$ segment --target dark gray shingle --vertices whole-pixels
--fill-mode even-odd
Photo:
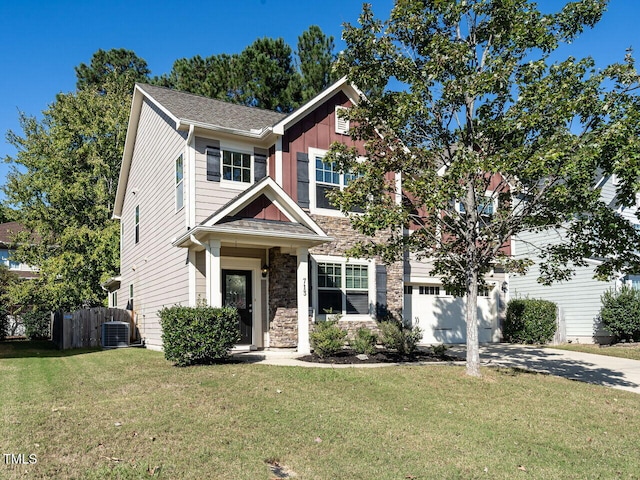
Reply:
[[[285,114],[253,107],[244,106],[166,88],[145,84],[138,84],[139,87],[159,103],[174,116],[181,120],[195,122],[215,126],[234,129],[244,131],[261,130],[277,123],[286,116]]]

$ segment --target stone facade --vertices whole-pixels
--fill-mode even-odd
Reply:
[[[334,217],[311,215],[314,221],[330,236],[334,238],[334,241],[310,249],[311,255],[330,255],[345,256],[345,252],[356,245],[357,241],[366,240],[366,237],[354,231],[348,218],[344,217]],[[387,270],[387,309],[395,315],[401,315],[403,307],[404,269],[402,260],[386,266]],[[381,259],[375,257],[376,264],[382,264]]]
[[[269,252],[269,323],[270,347],[277,348],[295,348],[297,344],[297,299],[296,295],[297,273],[297,256],[282,253],[280,248],[272,248]],[[345,252],[353,246],[362,236],[355,233],[347,218],[341,217],[313,216],[313,218],[324,231],[334,239],[334,241],[310,249],[310,255],[328,255],[345,256]],[[403,301],[403,261],[386,266],[387,280],[387,309],[395,316],[401,316]],[[375,319],[367,320],[350,320],[342,317],[338,325],[348,332],[348,338],[352,338],[359,327],[366,327],[377,333],[378,329]],[[380,259],[375,259],[377,264],[381,264]]]
[[[296,292],[297,276],[296,272],[297,266],[297,260],[296,256],[281,253],[280,248],[272,248],[269,252],[269,330],[270,346],[276,348],[292,348],[297,346],[297,301]]]

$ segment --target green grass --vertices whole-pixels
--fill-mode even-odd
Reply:
[[[163,478],[168,479],[277,479],[268,465],[275,462],[296,474],[297,479],[508,479],[637,478],[640,467],[637,445],[640,440],[640,395],[557,378],[505,369],[483,369],[481,379],[466,377],[463,367],[441,365],[390,367],[370,369],[329,369],[236,364],[175,368],[160,353],[137,349],[65,353],[26,343],[0,343],[0,406],[0,454],[36,454],[36,465],[7,465],[0,456],[0,478],[113,479]]]
[[[640,347],[634,346],[606,346],[600,347],[599,345],[583,344],[565,344],[556,346],[550,347],[565,350],[575,351],[609,356],[629,359],[640,360]]]

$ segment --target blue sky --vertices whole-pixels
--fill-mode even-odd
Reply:
[[[214,54],[239,52],[259,37],[281,37],[294,49],[299,35],[312,24],[319,25],[325,34],[334,36],[337,51],[343,47],[340,37],[343,22],[356,23],[363,2],[355,0],[219,0],[178,2],[165,0],[0,0],[0,64],[2,68],[0,79],[0,159],[15,155],[15,149],[5,141],[5,133],[11,129],[19,134],[18,111],[37,116],[53,102],[57,93],[74,91],[75,87],[75,65],[89,62],[93,53],[99,49],[126,48],[145,59],[154,76],[168,73],[176,59],[198,55],[205,57]],[[593,56],[600,67],[622,59],[627,47],[640,48],[637,22],[640,17],[640,3],[636,0],[611,0],[607,13],[595,29],[584,33],[574,44],[563,47],[558,55]],[[393,0],[369,0],[378,18],[387,18]],[[539,3],[544,12],[559,9],[565,2],[558,0],[543,0]],[[0,162],[0,184],[4,184],[8,165]]]

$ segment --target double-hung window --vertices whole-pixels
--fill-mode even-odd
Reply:
[[[135,208],[134,219],[134,238],[135,244],[139,243],[140,237],[140,211],[139,206],[138,204]]]
[[[175,166],[175,184],[176,206],[176,212],[183,208],[184,204],[184,171],[183,156],[182,154],[176,159]]]
[[[247,153],[243,153],[234,151],[224,150],[222,153],[222,180],[246,183],[251,183],[251,155]]]
[[[315,174],[315,208],[319,209],[334,210],[339,210],[336,206],[331,203],[329,196],[330,192],[344,189],[352,181],[360,175],[352,172],[341,173],[338,168],[335,162],[328,162],[324,161],[324,153],[319,151],[312,151],[313,167]]]
[[[494,215],[496,205],[496,201],[491,197],[487,196],[482,199],[479,199],[476,208],[477,211],[480,216],[490,217]],[[456,202],[458,211],[463,214],[467,212],[462,202]]]
[[[348,315],[355,314],[365,315],[369,314],[369,264],[338,262],[317,262],[317,314],[335,313]]]

